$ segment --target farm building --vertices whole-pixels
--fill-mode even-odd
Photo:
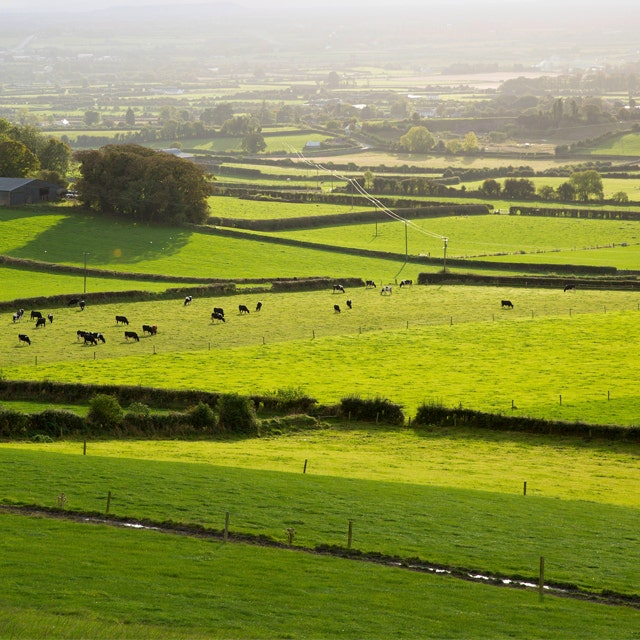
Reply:
[[[25,178],[0,178],[0,206],[7,206],[29,204],[58,200],[62,190],[58,185],[40,180]]]

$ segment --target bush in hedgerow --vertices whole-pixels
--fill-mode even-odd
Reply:
[[[220,396],[216,405],[218,416],[218,424],[220,429],[232,433],[238,433],[255,436],[259,435],[259,421],[256,416],[255,405],[251,399],[237,394],[225,394]]]
[[[96,394],[89,402],[90,407],[87,417],[89,423],[96,426],[102,426],[103,428],[110,429],[117,427],[122,424],[124,416],[124,412],[115,396],[104,394]]]
[[[192,426],[198,429],[210,431],[216,427],[216,416],[209,404],[200,401],[198,404],[190,408],[187,413]]]

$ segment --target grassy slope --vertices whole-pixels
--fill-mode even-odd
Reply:
[[[126,531],[116,533],[103,528],[2,516],[0,520],[5,558],[1,571],[3,584],[12,586],[1,594],[0,622],[7,635],[14,638],[226,638],[416,638],[535,638],[631,639],[640,621],[637,611],[549,597],[539,602],[538,595],[471,584],[428,575],[288,552],[192,540],[150,532]],[[30,558],[37,557],[40,562],[30,562],[24,555],[25,536],[29,541]]]

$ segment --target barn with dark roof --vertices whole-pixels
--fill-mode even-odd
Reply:
[[[59,199],[61,194],[64,190],[58,185],[40,180],[36,179],[22,178],[4,178],[0,177],[0,206],[8,206],[29,204],[33,204],[43,202],[55,201]]]

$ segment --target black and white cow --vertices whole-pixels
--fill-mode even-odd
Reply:
[[[53,322],[54,317],[52,313],[49,313],[47,316],[48,319],[50,324]]]
[[[343,285],[339,284],[334,284],[333,287],[333,292],[345,293],[345,290]]]
[[[392,295],[392,286],[390,285],[386,285],[381,288],[381,295]]]
[[[31,342],[27,334],[18,334],[18,336],[19,342],[23,342],[29,345],[31,345]]]
[[[368,288],[377,288],[375,282],[372,280],[366,280],[365,283],[365,287]]]
[[[341,313],[340,305],[336,304],[334,306],[334,312],[337,313]]]
[[[352,309],[352,301],[353,300],[349,299],[347,301],[346,299],[346,304],[349,309]]]
[[[185,297],[184,302],[184,306],[186,306],[190,304],[192,302],[193,298],[191,295],[189,295]]]
[[[211,315],[211,319],[212,323],[216,321],[216,320],[220,321],[224,323],[226,322],[224,315],[216,312],[214,311]]]
[[[413,280],[409,279],[403,279],[405,280],[401,280],[400,285],[399,285],[401,288],[407,286],[412,286],[413,284]]]

